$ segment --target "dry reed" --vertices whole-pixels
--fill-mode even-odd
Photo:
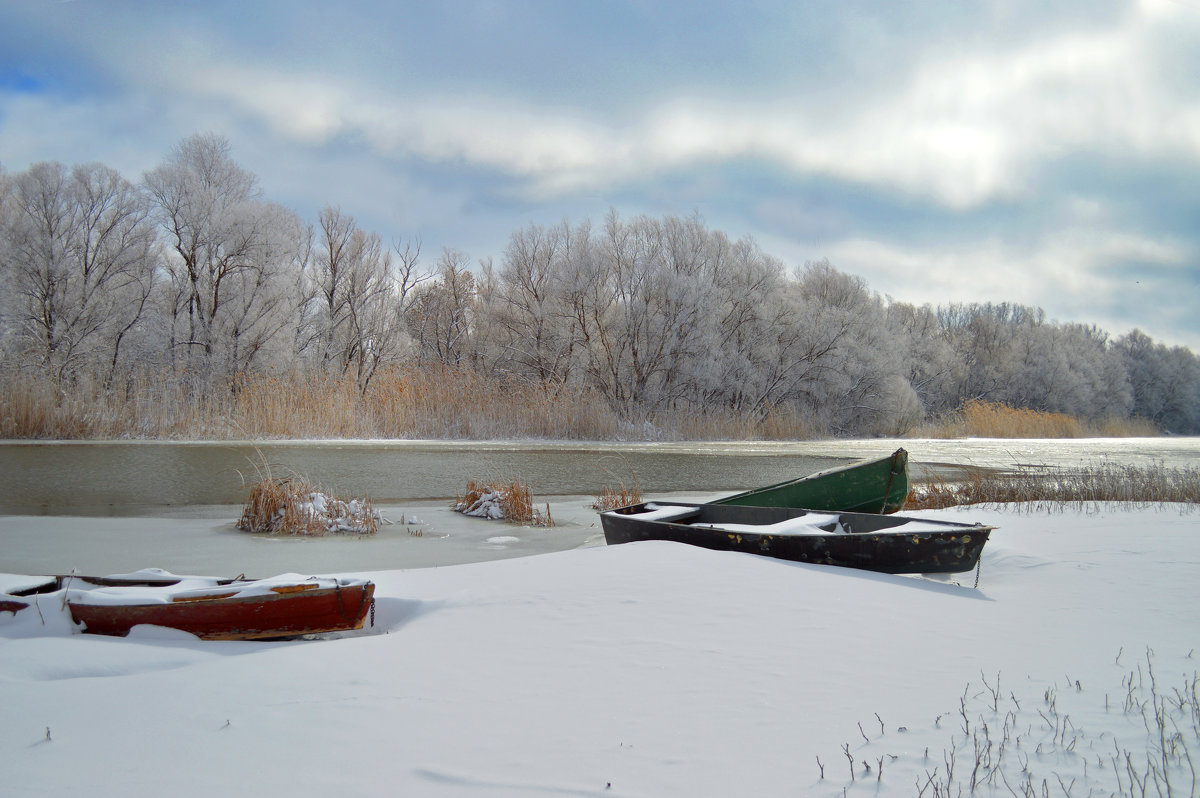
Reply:
[[[683,411],[671,414],[660,413],[646,419],[641,428],[644,437],[686,440],[804,440],[822,437],[826,432],[813,423],[812,413],[791,408],[773,408],[764,413],[750,411],[736,412],[723,410],[695,411]]]
[[[320,438],[352,438],[365,436],[369,431],[363,424],[357,409],[357,390],[353,381],[315,374],[302,377],[296,374],[268,375],[239,378],[230,408],[231,414],[246,437],[257,439],[297,437]]]
[[[258,479],[251,487],[248,499],[236,526],[243,531],[268,535],[319,536],[334,534],[368,535],[377,533],[380,518],[369,498],[344,500],[323,492],[303,478],[294,475],[280,478],[273,477],[271,466],[259,451],[259,462],[255,464]]]
[[[530,438],[576,440],[663,439],[696,440],[803,440],[826,434],[809,412],[777,407],[766,412],[680,411],[622,420],[598,392],[584,387],[485,376],[468,369],[428,365],[382,369],[364,389],[351,377],[296,371],[240,375],[230,382],[204,383],[186,375],[140,373],[110,386],[83,379],[64,387],[44,378],[10,372],[0,376],[0,437],[11,439],[328,439],[332,438],[439,439]],[[1157,434],[1150,421],[1107,418],[1090,424],[1063,414],[1033,411],[990,402],[968,401],[960,411],[912,433],[917,437],[1018,437],[1143,436]]]
[[[457,512],[476,517],[507,520],[513,523],[539,527],[551,527],[553,523],[548,503],[544,513],[534,507],[532,493],[529,485],[518,479],[510,482],[468,480],[465,495],[456,499],[451,508]]]
[[[1068,471],[1054,472],[1025,466],[1003,473],[972,469],[959,479],[926,482],[914,486],[905,503],[905,510],[932,509],[964,505],[1022,504],[1036,510],[1094,510],[1106,502],[1123,502],[1143,506],[1154,504],[1175,504],[1184,509],[1194,509],[1200,505],[1200,468],[1168,468],[1161,464],[1145,466],[1121,465],[1105,463]]]
[[[1039,411],[1011,406],[1004,403],[969,399],[958,411],[923,425],[911,433],[909,437],[950,438],[973,437],[1004,438],[1036,438],[1051,439],[1093,437],[1151,437],[1160,434],[1151,421],[1138,418],[1129,419],[1107,418],[1091,422],[1063,413]]]
[[[616,436],[619,425],[617,417],[597,393],[582,388],[488,377],[469,370],[437,366],[416,369],[395,369],[377,377],[362,398],[363,413],[380,438],[494,438],[527,437],[558,439],[610,439]]]
[[[1013,407],[1004,403],[970,400],[963,404],[959,412],[943,422],[950,433],[947,437],[1034,438],[1075,438],[1084,436],[1084,429],[1079,420],[1066,414],[1045,412]]]
[[[641,503],[643,499],[643,495],[632,467],[622,455],[621,460],[629,474],[629,484],[615,475],[613,471],[606,467],[602,469],[609,478],[617,482],[617,486],[606,485],[602,490],[599,495],[595,496],[591,507],[602,512]]]
[[[1110,417],[1088,424],[1090,433],[1096,437],[1156,437],[1162,434],[1150,419],[1142,418],[1122,418]]]
[[[635,486],[631,489],[623,485],[616,488],[605,487],[597,497],[595,497],[591,507],[601,512],[641,503],[643,499],[640,489]]]
[[[1054,796],[1198,796],[1194,751],[1200,746],[1200,704],[1197,700],[1198,679],[1195,669],[1188,667],[1176,681],[1162,681],[1155,675],[1154,650],[1147,648],[1144,661],[1120,675],[1120,684],[1083,685],[1069,675],[1034,692],[1029,686],[1001,690],[1001,673],[997,671],[992,684],[981,670],[982,689],[968,683],[959,698],[958,724],[947,724],[948,747],[931,759],[937,765],[925,768],[908,791],[883,789],[887,792],[934,798],[975,795],[1011,795],[1015,798],[1046,798]],[[869,774],[873,754],[884,750],[882,727],[879,742],[868,740],[869,753],[858,747],[859,760]],[[1088,727],[1086,719],[1124,716],[1124,723],[1104,731]],[[884,757],[876,758],[876,794],[884,777]],[[851,756],[851,783],[854,779],[854,764]],[[926,747],[925,762],[931,760]]]
[[[237,524],[238,529],[256,534],[272,535],[321,536],[336,534],[368,535],[377,533],[378,516],[369,500],[342,500],[325,494],[302,480],[296,478],[263,479],[251,487],[250,495]]]
[[[503,438],[612,439],[619,436],[620,422],[599,394],[585,389],[489,378],[468,370],[431,366],[413,369],[392,368],[378,373],[364,391],[351,377],[298,372],[240,375],[230,383],[209,385],[163,374],[139,375],[113,387],[81,381],[64,388],[47,379],[10,375],[0,378],[0,437],[16,439],[148,439],[415,438]]]

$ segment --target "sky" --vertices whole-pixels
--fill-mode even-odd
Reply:
[[[1042,307],[1051,321],[1095,324],[1117,337],[1137,327],[1165,344],[1200,348],[1200,0],[987,0],[959,3],[910,0],[712,3],[573,0],[312,3],[305,0],[179,2],[0,0],[0,165],[11,175],[39,161],[102,162],[135,181],[189,135],[212,132],[228,139],[236,163],[259,177],[265,196],[314,222],[325,205],[337,206],[389,243],[420,240],[427,265],[447,247],[500,263],[510,234],[529,224],[600,222],[611,208],[624,217],[695,214],[733,238],[749,237],[792,269],[822,258],[893,300],[921,304],[1006,301]]]

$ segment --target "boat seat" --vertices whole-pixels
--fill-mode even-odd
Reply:
[[[649,521],[668,521],[681,518],[699,511],[699,506],[685,506],[671,505],[661,506],[654,503],[646,503],[642,512],[628,513],[629,517]]]
[[[841,516],[833,514],[820,514],[813,513],[771,524],[749,524],[716,522],[696,523],[691,526],[708,528],[738,533],[765,535],[824,535],[845,533],[839,522]]]

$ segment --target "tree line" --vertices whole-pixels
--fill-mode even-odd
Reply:
[[[592,390],[627,422],[669,414],[724,414],[759,419],[784,409],[805,414],[816,430],[845,435],[898,434],[974,399],[1097,420],[1139,418],[1176,433],[1200,432],[1200,363],[1189,349],[1159,344],[1137,329],[1114,339],[1096,326],[1050,322],[1039,308],[1003,303],[917,306],[882,298],[861,279],[820,260],[791,269],[747,238],[734,240],[695,217],[623,218],[613,210],[599,223],[530,224],[512,233],[502,254],[477,261],[450,247],[426,263],[418,240],[386,243],[337,207],[326,206],[313,224],[263,197],[257,177],[234,162],[228,140],[207,133],[187,138],[135,184],[101,164],[39,163],[0,181],[0,377],[10,381],[36,375],[66,387],[86,379],[115,390],[136,374],[152,373],[196,391],[233,390],[244,375],[296,369],[352,379],[364,394],[382,367],[449,367],[543,386],[547,392]]]

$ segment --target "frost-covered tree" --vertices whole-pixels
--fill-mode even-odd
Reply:
[[[497,278],[498,296],[492,314],[501,351],[500,368],[543,383],[563,385],[569,381],[578,369],[578,357],[583,341],[573,310],[574,282],[580,264],[586,257],[590,243],[586,226],[577,232],[565,222],[550,228],[530,224],[510,237]]]
[[[0,264],[8,297],[4,313],[18,358],[60,381],[84,370],[110,380],[121,362],[123,342],[143,317],[153,284],[153,273],[159,261],[146,196],[114,171],[97,163],[69,168],[59,163],[42,162],[13,177],[0,227]]]
[[[1059,412],[1092,419],[1127,416],[1132,402],[1127,376],[1120,360],[1108,347],[1107,334],[1093,326],[1075,324],[1063,325],[1039,323],[1023,327],[1014,340],[1017,368],[1011,378],[1012,385],[1006,399],[1013,405],[1049,412]]]
[[[254,370],[264,370],[288,363],[292,352],[289,330],[294,328],[297,310],[301,302],[302,275],[309,255],[309,229],[291,210],[272,203],[257,203],[247,211],[256,218],[260,234],[246,253],[247,267],[230,276],[227,299],[223,303],[223,311],[217,319],[217,339],[225,342],[227,349],[225,367],[229,373],[239,374]]]
[[[1047,321],[1041,309],[1003,303],[995,304],[952,305],[938,310],[939,329],[953,348],[960,363],[956,385],[946,391],[943,410],[954,407],[969,399],[983,399],[1046,412],[1059,412],[1092,419],[1127,416],[1133,402],[1124,361],[1109,345],[1107,333],[1093,326],[1076,324],[1061,325]]]
[[[787,307],[782,298],[783,264],[763,254],[752,239],[732,241],[718,231],[709,237],[709,278],[712,284],[711,343],[705,356],[696,361],[693,377],[703,406],[717,406],[736,413],[746,413],[761,419],[781,401],[786,381],[785,371],[775,367],[786,354],[780,347],[779,334],[789,323]]]
[[[191,136],[175,147],[166,163],[145,174],[144,182],[155,203],[158,220],[173,253],[167,266],[177,303],[173,308],[172,347],[180,354],[176,362],[201,379],[228,376],[252,363],[264,346],[288,326],[278,316],[296,312],[280,297],[279,290],[299,283],[298,265],[306,236],[291,214],[261,201],[257,178],[234,163],[227,139],[211,134]]]
[[[456,367],[470,366],[474,357],[472,331],[476,291],[476,281],[469,267],[469,258],[462,252],[449,248],[444,250],[437,264],[437,277],[417,290],[411,306],[406,315],[409,333],[415,343],[418,362],[434,363]]]
[[[1012,402],[1016,375],[1022,367],[1023,349],[1021,339],[1030,328],[1043,323],[1045,315],[1041,309],[1009,303],[953,304],[938,309],[938,319],[942,330],[961,362],[960,381],[953,393],[952,405],[958,405],[967,400]]]
[[[0,368],[14,359],[9,353],[16,341],[13,327],[16,304],[11,290],[0,292]],[[0,163],[0,231],[5,230],[9,223],[9,215],[12,204],[11,199],[12,183],[2,163]],[[0,285],[9,285],[12,279],[9,270],[9,260],[5,253],[8,244],[4,235],[0,235]]]
[[[604,313],[595,313],[587,333],[590,348],[588,369],[591,380],[620,412],[651,412],[668,408],[686,396],[689,369],[697,359],[706,356],[707,322],[710,312],[711,283],[704,280],[706,263],[701,228],[697,220],[668,219],[662,222],[644,216],[623,223],[614,212],[610,214],[595,246],[595,263],[607,282],[601,296],[611,299]]]
[[[414,240],[402,241],[393,244],[393,251],[396,257],[394,261],[395,265],[394,278],[396,305],[394,310],[401,321],[415,301],[418,288],[433,278],[437,272],[425,268],[421,264],[421,242],[419,237]],[[486,262],[490,265],[490,259]]]
[[[309,323],[312,357],[327,373],[352,375],[361,389],[365,389],[382,364],[398,360],[403,347],[402,313],[398,312],[402,301],[396,287],[405,288],[416,262],[402,261],[405,269],[397,279],[390,253],[384,249],[379,235],[361,230],[352,217],[328,205],[320,212],[318,240],[310,272],[311,286],[306,305],[306,317]]]
[[[805,401],[813,412],[821,414],[833,432],[864,434],[901,423],[895,416],[898,409],[908,416],[917,401],[902,374],[900,359],[895,355],[882,299],[871,291],[860,277],[842,273],[823,260],[807,264],[798,274],[799,315],[807,329],[802,339],[807,343],[809,376],[801,386]]]
[[[930,305],[918,306],[892,301],[887,308],[888,327],[892,335],[894,350],[901,364],[900,375],[912,390],[921,406],[915,417],[908,420],[915,424],[928,414],[938,414],[956,407],[956,387],[962,380],[963,363],[957,356],[943,329],[939,326],[937,313]]]
[[[1167,356],[1168,370],[1167,402],[1162,415],[1162,425],[1166,430],[1181,434],[1194,434],[1200,431],[1200,359],[1186,347],[1174,346],[1168,350]]]
[[[1113,347],[1124,362],[1132,395],[1132,415],[1147,419],[1172,432],[1191,434],[1200,431],[1200,364],[1194,354],[1182,347],[1170,348],[1154,341],[1142,331],[1136,329],[1115,341]]]

